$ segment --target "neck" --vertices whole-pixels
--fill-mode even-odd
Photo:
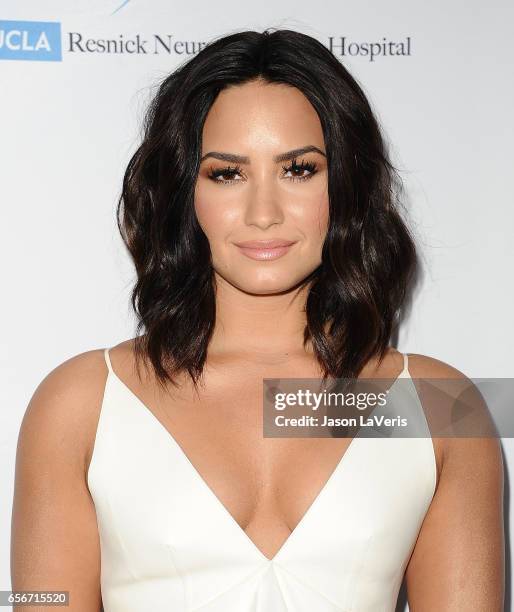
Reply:
[[[277,294],[261,295],[249,294],[235,287],[216,274],[216,323],[209,347],[210,354],[244,353],[259,356],[277,356],[301,352],[305,353],[307,349],[303,347],[303,334],[306,323],[305,304],[309,286]]]

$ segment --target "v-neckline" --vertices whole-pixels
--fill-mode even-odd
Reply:
[[[128,395],[132,399],[141,406],[160,431],[166,436],[174,448],[184,460],[201,487],[208,493],[223,514],[235,527],[254,553],[264,562],[270,564],[277,560],[295,538],[297,534],[310,517],[326,495],[331,483],[342,469],[347,461],[347,457],[352,449],[354,449],[359,438],[359,432],[352,439],[325,482],[296,525],[272,557],[267,557],[237,521],[195,466],[171,432],[167,429],[154,413],[138,396],[115,372],[111,365],[109,365],[108,377],[111,376]],[[405,367],[388,389],[389,393],[404,373]]]

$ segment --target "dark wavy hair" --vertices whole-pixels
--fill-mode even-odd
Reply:
[[[222,89],[257,79],[293,86],[304,94],[318,114],[324,135],[328,170],[329,226],[322,250],[322,263],[300,286],[311,283],[305,306],[307,324],[304,331],[304,347],[309,339],[325,377],[356,378],[369,359],[377,355],[380,363],[385,355],[416,263],[415,241],[399,212],[401,181],[398,171],[390,162],[381,130],[363,90],[338,59],[317,39],[292,30],[262,31],[240,31],[214,40],[161,81],[144,117],[142,142],[128,163],[117,209],[117,222],[124,242],[136,267],[137,278],[130,299],[138,320],[134,349],[139,373],[139,361],[149,360],[159,383],[165,388],[178,372],[187,371],[197,389],[197,381],[201,377],[216,316],[215,283],[208,240],[198,224],[194,208],[194,191],[199,168],[203,124],[211,106]]]

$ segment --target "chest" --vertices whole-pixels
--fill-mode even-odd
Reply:
[[[186,460],[192,476],[210,489],[228,514],[269,559],[299,523],[341,461],[351,442],[350,438],[263,438],[263,378],[315,377],[319,374],[307,364],[296,364],[295,368],[266,367],[221,374],[207,370],[204,387],[195,392],[188,385],[165,396],[150,394],[143,388],[138,389],[139,406],[154,423],[159,432]]]

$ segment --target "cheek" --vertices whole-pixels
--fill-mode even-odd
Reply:
[[[208,205],[208,195],[202,187],[199,181],[195,186],[194,199],[194,208],[197,219],[199,224],[205,233],[207,234],[207,228],[209,225],[210,208]]]
[[[295,214],[298,223],[305,234],[313,243],[322,242],[326,235],[328,229],[329,217],[329,205],[328,194],[319,192],[302,202],[299,202],[295,208]]]
[[[211,247],[215,247],[216,243],[223,239],[231,233],[232,229],[236,223],[239,215],[238,207],[228,198],[221,193],[219,189],[207,186],[198,186],[195,192],[194,206],[197,219],[200,226],[211,243]]]
[[[220,221],[220,208],[222,201],[214,189],[203,181],[199,181],[195,189],[194,206],[197,219],[200,226],[209,239],[213,238],[219,231]]]
[[[195,201],[195,211],[198,222],[203,231],[208,238],[211,233],[211,229],[214,227],[213,220],[212,207],[209,206],[206,200],[197,198]]]
[[[329,203],[328,194],[325,194],[320,200],[319,210],[318,215],[318,224],[320,233],[322,238],[324,239],[326,235],[328,229],[329,221]]]

